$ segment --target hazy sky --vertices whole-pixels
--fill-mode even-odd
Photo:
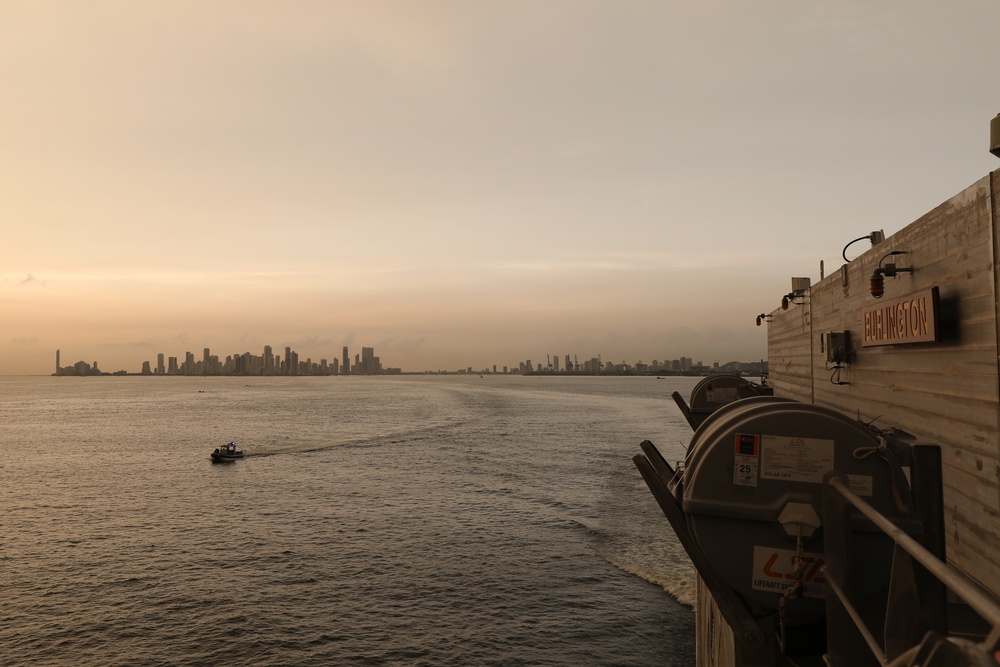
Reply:
[[[406,370],[480,368],[565,353],[628,362],[689,356],[702,361],[755,360],[766,354],[765,329],[754,326],[755,315],[776,308],[793,275],[818,278],[821,259],[828,274],[840,266],[843,244],[878,228],[890,235],[1000,165],[988,152],[989,122],[1000,110],[1000,4],[995,0],[694,1],[462,0],[59,2],[0,0],[0,374],[51,373],[57,347],[64,363],[98,361],[102,369],[139,371],[142,361],[210,348],[219,356],[291,346],[304,358],[338,357],[342,346],[374,346],[384,363]]]

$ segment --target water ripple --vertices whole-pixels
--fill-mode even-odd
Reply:
[[[59,378],[0,379],[5,421],[0,492],[0,654],[9,665],[566,665],[693,665],[693,616],[652,581],[686,601],[694,574],[630,462],[642,438],[679,439],[651,407],[648,391],[668,392],[667,383],[600,384],[566,378],[558,386],[526,378],[492,378],[489,384],[459,378],[285,379],[247,384],[231,378],[101,378],[75,384]],[[206,458],[212,446],[235,438],[251,455],[230,465],[211,465]],[[147,455],[136,456],[137,442],[154,444]]]

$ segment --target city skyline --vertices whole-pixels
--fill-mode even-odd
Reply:
[[[143,360],[139,371],[122,368],[109,371],[96,360],[88,362],[83,359],[62,367],[62,349],[55,350],[55,370],[53,376],[120,375],[199,376],[236,375],[281,376],[414,374],[436,373],[515,374],[544,373],[616,374],[627,373],[643,374],[658,373],[699,373],[722,368],[717,360],[708,365],[689,357],[623,361],[604,360],[600,354],[580,361],[576,353],[547,354],[545,364],[527,359],[507,364],[492,364],[459,368],[418,369],[384,366],[372,347],[364,347],[350,359],[349,346],[343,346],[340,358],[320,357],[316,362],[310,357],[300,358],[300,354],[289,346],[284,347],[284,356],[274,354],[272,345],[265,345],[261,355],[245,352],[226,355],[225,359],[212,353],[210,347],[204,347],[200,361],[191,351],[185,351],[183,363],[180,357],[157,353],[154,366],[153,360]],[[766,360],[750,361],[728,360],[724,368],[734,372],[760,369]]]
[[[163,350],[258,350],[277,340],[316,360],[343,346],[373,346],[396,367],[422,369],[480,367],[567,349],[618,361],[673,357],[759,359],[767,353],[764,330],[750,323],[776,307],[794,275],[818,279],[839,270],[845,243],[879,229],[890,235],[997,167],[986,146],[990,121],[1000,109],[994,85],[1000,2],[969,0],[961,5],[904,0],[792,3],[775,0],[696,2],[553,0],[543,3],[365,0],[277,3],[258,0],[16,1],[0,4],[0,79],[8,90],[0,132],[4,242],[0,245],[0,375],[49,374],[55,348],[74,349],[112,369],[129,368]]]
[[[178,356],[169,356],[161,352],[157,353],[155,367],[152,360],[143,360],[139,372],[122,369],[107,371],[100,368],[98,360],[91,362],[80,360],[69,366],[61,366],[61,348],[55,351],[55,376],[126,374],[133,375],[179,375],[190,376],[239,375],[286,376],[309,375],[361,375],[398,374],[402,369],[382,366],[380,357],[375,356],[373,347],[362,347],[351,361],[348,346],[343,346],[340,359],[334,356],[331,363],[325,356],[314,362],[311,357],[300,358],[299,353],[288,345],[284,349],[284,355],[275,354],[271,345],[265,345],[261,355],[255,355],[249,351],[227,355],[224,360],[212,352],[210,347],[203,348],[202,357],[199,361],[191,351],[185,351],[183,363]]]

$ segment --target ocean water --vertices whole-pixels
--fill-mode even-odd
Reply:
[[[406,377],[244,378],[106,377],[94,378],[0,377],[0,665],[694,665],[693,569],[632,462],[642,439],[651,439],[668,459],[681,459],[691,431],[668,396],[676,389],[686,396],[698,378]],[[234,439],[249,453],[243,461],[211,464],[211,449]]]

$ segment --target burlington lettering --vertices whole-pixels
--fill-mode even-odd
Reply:
[[[863,346],[884,345],[937,341],[936,288],[930,288],[888,303],[883,303],[864,309],[862,313],[863,337]]]
[[[878,340],[895,339],[926,336],[929,332],[926,299],[915,299],[865,313],[864,320],[865,338]]]

